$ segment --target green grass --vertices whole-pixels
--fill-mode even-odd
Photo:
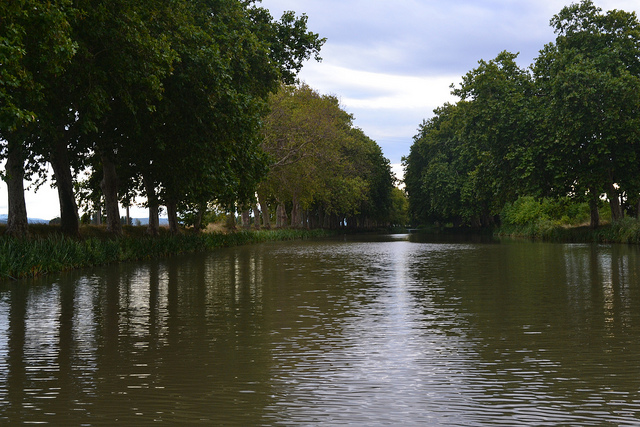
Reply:
[[[634,218],[627,218],[610,224],[605,224],[596,229],[593,229],[587,226],[575,226],[559,225],[550,221],[531,224],[519,225],[504,225],[497,230],[495,234],[502,236],[522,237],[554,242],[575,242],[584,243],[588,242],[599,243],[617,243],[640,244],[640,221]]]
[[[174,236],[164,231],[157,237],[145,236],[143,227],[132,227],[125,230],[125,237],[113,238],[100,227],[82,228],[80,240],[62,236],[57,230],[48,226],[30,227],[31,237],[27,239],[16,239],[4,236],[0,238],[0,280],[28,278],[62,271],[121,262],[165,257],[178,254],[213,250],[217,248],[272,241],[295,240],[326,236],[331,233],[323,230],[301,230],[287,229],[252,231],[239,231],[231,233],[185,233]]]

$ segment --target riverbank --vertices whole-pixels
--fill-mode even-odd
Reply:
[[[207,251],[219,248],[271,241],[296,240],[328,236],[331,232],[323,230],[298,230],[290,229],[219,232],[202,233],[198,234],[187,232],[174,236],[163,229],[158,237],[145,236],[146,227],[125,227],[124,237],[114,238],[106,233],[103,227],[82,227],[80,239],[74,239],[63,236],[50,226],[29,227],[32,237],[27,239],[0,238],[0,281],[35,277],[51,273],[120,262],[159,258],[180,254]]]
[[[580,243],[613,243],[640,244],[640,221],[634,218],[626,218],[622,220],[608,224],[603,224],[598,229],[593,229],[586,225],[572,227],[564,225],[560,225],[547,221],[524,225],[516,225],[502,226],[495,230],[494,235],[501,237],[518,237],[553,242]]]

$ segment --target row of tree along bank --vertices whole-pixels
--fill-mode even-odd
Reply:
[[[229,0],[179,0],[168,2],[141,0],[92,0],[68,1],[20,0],[0,3],[0,134],[9,195],[8,233],[23,235],[27,232],[27,214],[24,199],[23,178],[43,183],[48,163],[51,167],[60,202],[62,232],[77,236],[79,223],[77,196],[81,195],[85,210],[104,209],[108,230],[121,234],[119,202],[129,206],[138,194],[146,198],[150,213],[150,231],[157,234],[159,205],[166,206],[172,230],[177,231],[178,212],[214,202],[227,208],[250,202],[270,163],[261,146],[261,123],[268,109],[268,97],[284,84],[293,84],[304,61],[317,55],[325,40],[307,30],[307,18],[287,11],[278,21],[253,1]]]
[[[257,188],[263,227],[271,225],[270,214],[275,206],[276,227],[282,226],[337,229],[342,227],[365,229],[384,227],[394,224],[406,225],[406,210],[404,193],[395,187],[395,180],[388,160],[384,157],[380,147],[353,124],[353,117],[341,108],[335,96],[322,95],[303,84],[298,86],[285,86],[269,98],[270,112],[264,120],[262,147],[271,160],[268,173]]]
[[[325,40],[307,30],[307,17],[287,12],[277,21],[254,0],[177,0],[170,3],[144,0],[18,1],[0,3],[0,155],[7,161],[4,178],[8,186],[8,234],[24,237],[28,231],[23,179],[43,185],[50,164],[60,200],[60,225],[63,233],[77,237],[80,223],[79,206],[84,212],[83,218],[105,218],[107,229],[117,235],[122,234],[119,204],[130,206],[140,196],[149,208],[149,232],[158,235],[159,206],[165,206],[171,231],[177,234],[179,221],[200,229],[211,213],[243,211],[243,218],[263,216],[261,226],[326,227],[373,227],[394,222],[392,210],[403,203],[386,160],[377,144],[352,125],[352,117],[340,108],[335,97],[322,96],[304,85],[294,85],[304,61],[317,56]]]
[[[566,212],[545,223],[531,220],[529,224],[542,229],[573,223],[587,222],[595,230],[600,224],[604,206],[612,223],[620,222],[624,216],[638,216],[640,209],[640,24],[635,13],[616,10],[604,13],[589,0],[564,8],[550,20],[557,35],[556,41],[545,46],[533,65],[525,70],[516,64],[516,54],[504,52],[491,61],[480,61],[478,67],[463,76],[461,84],[452,90],[461,100],[435,109],[435,116],[422,124],[407,157],[403,159],[412,220],[414,224],[438,223],[459,226],[490,227],[501,223],[503,227],[526,227],[523,217],[535,218],[547,205]]]

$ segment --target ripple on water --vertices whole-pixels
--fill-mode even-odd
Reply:
[[[77,278],[71,283],[54,282],[29,288],[23,293],[0,290],[0,424],[10,421],[72,425],[151,424],[162,420],[171,424],[314,425],[632,425],[640,422],[640,293],[638,256],[626,250],[585,246],[411,242],[409,238],[377,239],[371,242],[332,241],[259,245],[112,269]]]

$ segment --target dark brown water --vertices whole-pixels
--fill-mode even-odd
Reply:
[[[428,242],[410,235],[257,245],[156,262],[128,264],[0,286],[0,424],[47,423],[58,425],[142,425],[162,421],[172,424],[241,425],[640,425],[640,252],[638,247],[546,244],[523,242]]]

